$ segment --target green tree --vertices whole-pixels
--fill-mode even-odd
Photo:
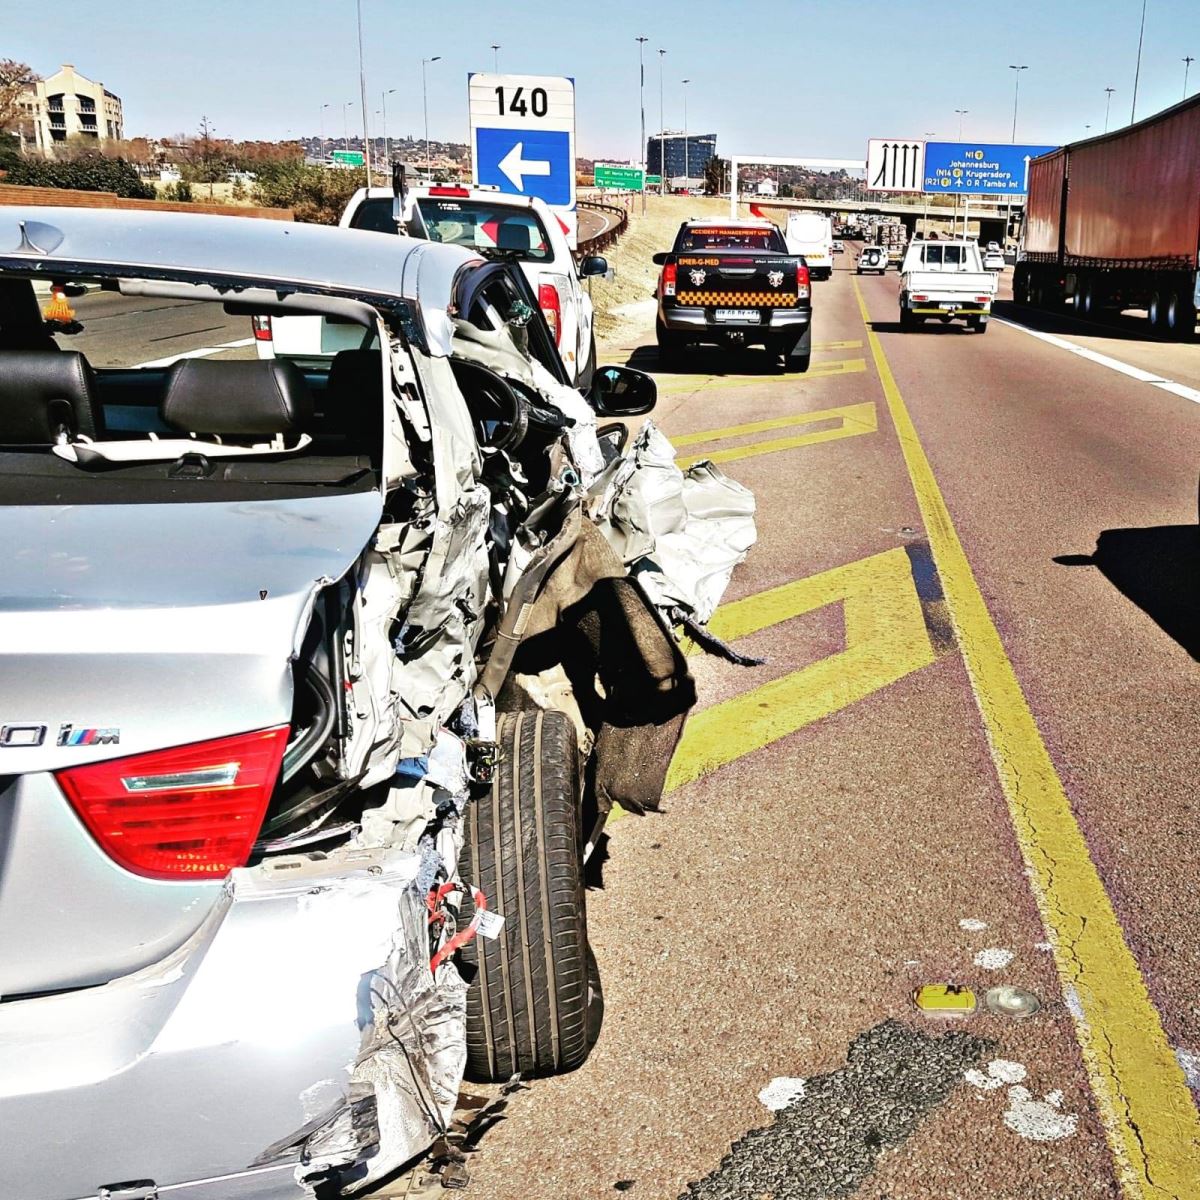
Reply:
[[[155,195],[154,189],[142,181],[135,169],[123,159],[109,159],[97,152],[67,161],[22,158],[7,168],[7,182],[14,184],[90,191],[113,192],[122,197],[152,199]]]
[[[704,175],[704,190],[706,195],[719,195],[722,190],[724,181],[727,177],[729,165],[728,160],[713,156],[705,166]]]
[[[10,59],[0,59],[0,132],[17,132],[27,125],[28,117],[22,105],[22,96],[33,88],[40,77],[26,64]]]
[[[292,209],[299,221],[336,225],[349,200],[360,185],[362,176],[359,171],[333,169],[293,161],[272,164],[260,170],[254,189],[254,198],[259,205]]]

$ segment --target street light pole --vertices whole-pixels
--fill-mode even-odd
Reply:
[[[397,89],[393,88],[381,92],[382,110],[383,134],[385,145],[385,160],[389,167],[391,162],[390,149],[387,128],[386,97],[390,94],[394,94]]]
[[[321,159],[324,160],[325,154],[325,110],[331,106],[330,102],[321,105],[320,120],[320,149]]]
[[[687,86],[691,81],[685,77],[682,81],[683,89],[683,103],[684,125],[683,129],[685,158],[685,191],[690,191],[690,174],[688,128],[687,101]]]
[[[367,187],[370,188],[372,167],[369,131],[369,114],[367,99],[363,45],[362,0],[356,0],[358,49],[360,84],[360,96],[363,124],[364,161]]]
[[[640,114],[640,159],[642,171],[641,207],[643,217],[646,213],[646,190],[645,185],[646,163],[646,144],[644,90],[644,45],[649,39],[643,36],[639,36],[635,39],[639,45],[639,92]]]
[[[1019,87],[1020,73],[1028,68],[1027,65],[1018,65],[1010,64],[1010,69],[1014,70],[1015,74],[1014,108],[1013,113],[1012,135],[1011,140],[1015,145],[1017,132],[1017,120],[1019,97]]]
[[[440,60],[441,55],[422,59],[422,84],[426,165],[427,179],[430,174],[431,166],[427,98],[427,80],[426,75],[427,65]]]
[[[1106,134],[1109,127],[1109,118],[1112,95],[1116,89],[1107,86],[1105,89],[1106,95],[1106,109],[1104,129]]]
[[[343,111],[344,143],[344,147],[348,152],[348,118],[347,111],[348,107],[353,105],[354,101],[342,102]]]
[[[665,117],[664,94],[664,62],[666,51],[660,47],[658,51],[660,62],[660,142],[659,146],[660,154],[659,172],[660,182],[659,187],[661,196],[664,190],[665,170]]]
[[[956,109],[955,111],[959,118],[958,127],[958,136],[960,143],[963,136],[963,117],[968,114],[970,110],[960,109]]]
[[[1139,33],[1139,37],[1132,99],[1130,125],[1136,118],[1136,102],[1143,43],[1146,8],[1146,0],[1143,0]]]
[[[1183,59],[1185,65],[1185,69],[1182,99],[1187,99],[1188,92],[1187,88],[1190,65],[1195,60],[1194,56],[1187,55]]]
[[[490,44],[494,54],[494,72],[499,74],[498,59],[498,51],[502,48],[502,44]]]

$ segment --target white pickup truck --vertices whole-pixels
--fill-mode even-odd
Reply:
[[[901,266],[900,321],[902,329],[913,330],[929,318],[947,322],[956,318],[964,319],[968,327],[978,333],[986,332],[997,285],[996,274],[984,269],[977,242],[960,240],[921,240],[910,243]]]
[[[526,277],[549,326],[569,377],[579,390],[590,386],[596,363],[592,300],[581,280],[608,272],[606,259],[588,255],[576,266],[566,235],[566,228],[540,199],[507,195],[490,188],[471,188],[452,184],[407,188],[402,212],[406,234],[420,239],[460,245],[478,252],[484,257],[515,262]],[[328,317],[256,317],[254,333],[259,358],[290,358],[301,363],[327,359],[339,351],[360,348],[357,328]],[[397,234],[391,187],[360,188],[350,200],[339,222],[340,227]]]

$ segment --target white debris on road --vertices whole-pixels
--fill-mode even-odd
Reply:
[[[1009,965],[1015,956],[1012,951],[1004,948],[992,947],[979,951],[974,957],[973,961],[975,966],[992,971],[1003,969]]]
[[[805,1082],[804,1078],[788,1077],[775,1077],[758,1094],[758,1098],[763,1105],[773,1112],[781,1111],[805,1095]]]
[[[1073,1134],[1078,1124],[1078,1115],[1061,1112],[1062,1092],[1057,1090],[1049,1092],[1043,1100],[1035,1100],[1024,1086],[1013,1086],[1008,1092],[1009,1106],[1003,1115],[1005,1125],[1025,1139],[1042,1142],[1060,1140]]]

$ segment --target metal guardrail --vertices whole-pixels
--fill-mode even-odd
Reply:
[[[623,207],[595,201],[580,200],[577,206],[617,215],[619,219],[617,223],[601,233],[580,241],[575,252],[575,258],[580,259],[586,256],[599,253],[615,242],[628,226],[628,213]]]

